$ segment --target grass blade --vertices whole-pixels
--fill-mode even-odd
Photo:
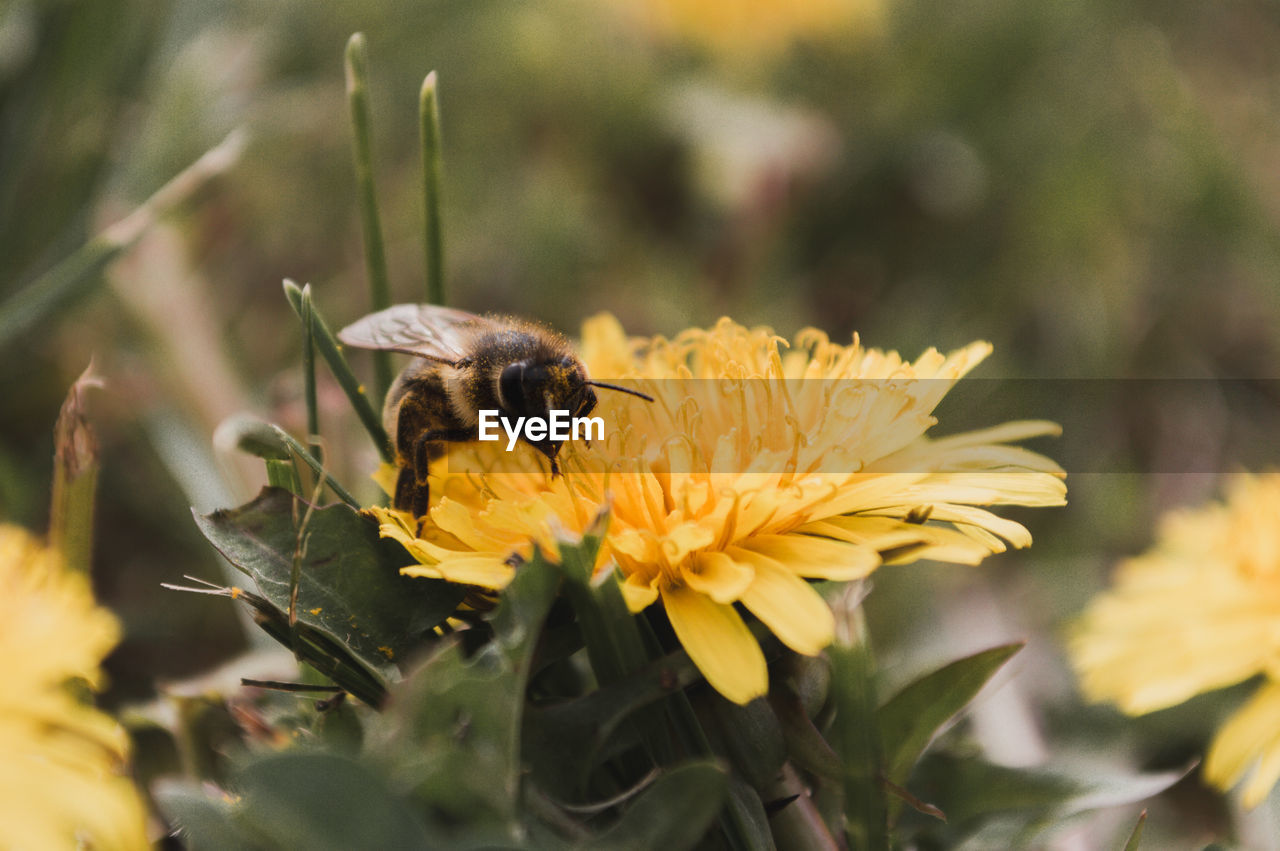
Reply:
[[[296,465],[290,460],[278,460],[269,458],[265,460],[269,486],[279,487],[297,495],[302,496],[302,485]]]
[[[314,332],[315,321],[313,301],[309,286],[302,291],[301,302],[301,314],[304,340],[303,353],[304,392],[307,415],[307,442],[312,448],[317,459],[323,462],[323,451],[320,439],[314,351],[315,347]]]
[[[99,280],[101,270],[134,244],[152,224],[188,200],[212,178],[229,170],[237,161],[245,145],[246,135],[238,129],[165,184],[131,213],[105,229],[68,257],[0,304],[0,347],[5,345],[48,315],[86,295]]]
[[[1140,846],[1143,833],[1148,814],[1145,808],[1141,813],[1134,828],[1124,846],[1123,851],[1139,851]]]
[[[300,459],[343,501],[354,508],[361,508],[359,502],[326,471],[320,461],[306,447],[277,425],[263,421],[248,415],[236,415],[224,421],[215,434],[215,443],[240,450],[265,459],[270,473],[274,465],[292,465],[294,458]],[[271,482],[275,486],[282,487],[301,496],[301,485],[295,469],[291,477],[281,466],[274,468],[281,471],[278,479]]]
[[[61,552],[66,566],[71,571],[87,574],[91,568],[96,485],[99,466],[99,447],[96,435],[85,415],[85,393],[90,388],[103,386],[101,380],[94,376],[92,362],[71,387],[61,409],[55,428],[55,457],[50,524],[50,539],[53,546]]]
[[[420,130],[423,176],[425,268],[427,303],[444,305],[445,301],[442,224],[440,208],[440,189],[442,169],[442,157],[436,72],[432,71],[425,78],[420,94]]]
[[[362,424],[373,440],[383,460],[390,463],[394,460],[387,435],[382,425],[380,416],[370,401],[364,387],[355,376],[342,353],[339,343],[316,306],[312,306],[313,341],[353,406]],[[285,294],[296,313],[301,317],[304,290],[287,278],[284,282]]]
[[[368,73],[366,42],[363,33],[355,33],[349,39],[345,53],[346,86],[352,122],[354,163],[365,253],[365,261],[373,312],[391,306],[390,287],[383,236],[378,211],[372,163],[371,118],[368,100]],[[378,392],[381,397],[389,389],[392,378],[390,352],[379,351],[374,353],[375,373]]]

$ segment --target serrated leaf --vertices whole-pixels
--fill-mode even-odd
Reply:
[[[468,825],[486,824],[512,838],[517,834],[516,815],[520,776],[519,737],[529,668],[541,628],[561,581],[561,571],[538,554],[522,566],[504,591],[492,619],[493,638],[468,657],[457,640],[445,644],[393,691],[384,715],[385,723],[370,737],[372,750],[420,800],[450,819]],[[562,543],[562,553],[572,548]]]
[[[238,508],[195,517],[201,532],[230,562],[253,579],[263,597],[283,612],[289,612],[292,570],[304,518],[302,562],[296,609],[298,620],[343,644],[364,664],[392,682],[401,678],[395,663],[421,647],[423,635],[453,612],[465,593],[465,588],[438,581],[401,577],[397,571],[412,560],[397,543],[379,538],[376,525],[345,504],[316,507],[307,518],[308,502],[280,488],[265,488],[255,500]]]
[[[268,847],[342,851],[354,848],[418,848],[439,847],[439,843],[406,805],[392,794],[381,779],[355,760],[331,754],[294,751],[269,755],[252,761],[235,774],[235,789],[242,799],[237,811],[240,821],[265,840]]]
[[[905,784],[912,768],[939,729],[968,704],[1001,666],[1025,645],[1020,642],[992,648],[950,663],[912,682],[884,704],[877,713],[887,777],[894,783]]]
[[[618,822],[606,833],[582,847],[600,848],[605,847],[619,851],[648,851],[655,848],[664,851],[682,851],[698,845],[725,802],[728,779],[725,770],[710,760],[687,763],[665,772],[631,802]]]

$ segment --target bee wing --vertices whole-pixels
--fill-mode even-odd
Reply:
[[[465,358],[466,344],[471,332],[489,324],[490,320],[465,311],[434,305],[400,304],[366,316],[340,331],[338,337],[345,344],[361,348],[401,352],[451,364]]]

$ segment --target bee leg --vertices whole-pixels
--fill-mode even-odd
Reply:
[[[403,468],[397,485],[397,505],[401,506],[401,490],[403,485],[404,491],[403,506],[407,508],[418,518],[427,514],[429,507],[429,462],[434,457],[438,457],[441,451],[428,440],[429,432],[414,441],[408,467]]]
[[[412,494],[412,506],[411,510],[415,517],[424,517],[429,512],[429,488],[427,482],[423,482],[419,484],[415,484]]]
[[[406,467],[400,470],[397,480],[394,498],[394,506],[399,510],[411,512],[415,517],[420,517],[426,514],[429,506],[429,488],[426,480],[419,482],[415,470],[411,467]]]
[[[471,439],[472,435],[468,429],[443,429],[427,431],[413,441],[407,465],[401,469],[397,482],[394,503],[398,509],[411,511],[417,517],[425,516],[429,508],[429,491],[428,478],[430,461],[441,456],[445,452],[440,442],[464,442]]]

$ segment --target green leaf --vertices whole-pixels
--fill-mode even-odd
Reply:
[[[763,698],[757,698],[744,706],[740,706],[714,693],[709,699],[725,748],[738,774],[759,792],[773,785],[787,757],[786,746],[781,725],[769,702]]]
[[[562,566],[566,579],[566,593],[577,617],[593,671],[601,684],[606,685],[630,675],[645,665],[649,658],[633,615],[627,607],[617,582],[611,578],[598,582],[593,581],[595,553],[607,519],[601,518],[582,540],[591,543],[590,549],[582,548],[562,554]]]
[[[285,432],[278,427],[248,414],[232,414],[222,421],[215,432],[214,441],[216,446],[232,447],[264,460],[291,461],[293,456],[291,448],[285,438]]]
[[[886,776],[894,783],[905,784],[912,768],[936,733],[946,722],[967,705],[999,668],[1025,645],[1020,642],[996,647],[955,661],[912,682],[884,704],[877,714],[886,768]]]
[[[775,847],[767,815],[757,792],[742,779],[736,776],[730,776],[725,810],[728,814],[721,817],[722,828],[731,819],[733,833],[728,834],[735,847],[748,851],[773,851]]]
[[[243,801],[237,811],[238,821],[266,840],[267,847],[345,850],[355,848],[417,848],[440,847],[440,841],[431,835],[406,804],[393,796],[381,779],[362,764],[348,758],[331,754],[294,751],[272,754],[252,761],[236,774],[234,788]]]
[[[593,690],[581,697],[529,708],[525,714],[522,744],[524,759],[543,788],[565,801],[576,801],[584,793],[585,783],[608,744],[625,720],[642,708],[666,698],[675,691],[701,679],[701,674],[682,649],[649,665],[627,678]]]
[[[784,683],[774,685],[768,699],[780,724],[785,741],[788,758],[796,765],[817,776],[829,779],[839,779],[843,772],[843,764],[831,746],[814,724],[806,711],[801,698]]]
[[[269,474],[275,461],[288,461],[291,467],[295,457],[305,463],[319,479],[323,479],[336,496],[354,508],[359,508],[361,504],[324,468],[321,458],[278,426],[245,414],[239,414],[230,416],[220,424],[215,434],[215,443],[235,447],[250,454],[263,458],[267,461]],[[292,475],[287,477],[291,484],[298,481],[296,468]],[[297,488],[287,488],[301,494],[301,488],[300,483]]]
[[[817,716],[827,701],[831,677],[830,660],[824,656],[805,656],[797,654],[784,655],[780,671],[783,675],[779,679],[788,684],[788,690],[797,697],[804,712],[810,718]]]
[[[1079,776],[991,764],[972,754],[938,753],[924,757],[913,776],[913,789],[947,813],[947,825],[929,818],[920,834],[949,847],[979,835],[985,848],[994,843],[1011,847],[1030,847],[1040,844],[1040,839],[1073,816],[1098,809],[1132,804],[1159,794],[1184,778],[1194,766],[1174,771],[1127,775],[1101,776],[1095,773]],[[915,817],[909,812],[903,822]]]
[[[379,538],[376,524],[342,503],[314,509],[299,497],[279,488],[265,488],[253,503],[195,518],[203,534],[231,563],[253,578],[265,600],[287,614],[290,610],[291,578],[295,551],[303,547],[296,610],[298,621],[329,636],[372,670],[393,681],[401,677],[395,663],[421,648],[424,634],[451,614],[464,596],[465,588],[438,581],[405,578],[397,571],[412,560],[397,543]]]
[[[1123,848],[1123,851],[1139,851],[1142,836],[1147,818],[1147,810],[1143,809],[1134,827]]]
[[[511,839],[518,835],[516,817],[520,775],[519,734],[529,668],[542,625],[560,584],[561,572],[538,553],[518,570],[491,619],[494,637],[470,656],[465,656],[459,638],[445,644],[392,692],[383,724],[369,735],[371,751],[387,764],[397,779],[449,820],[472,825],[487,823]],[[573,549],[562,544],[562,553]]]
[[[234,817],[235,807],[228,798],[221,796],[214,797],[196,784],[166,780],[157,781],[152,794],[160,811],[171,824],[176,827],[185,847],[195,851],[250,851],[260,846],[255,842],[253,837],[235,823]]]
[[[269,459],[265,462],[269,486],[281,488],[295,494],[301,494],[302,490],[301,480],[296,466],[293,462]]]
[[[355,757],[360,753],[364,735],[364,725],[365,713],[358,711],[351,701],[343,700],[317,714],[313,728],[319,740],[323,742],[327,750],[342,755]],[[375,723],[374,718],[369,718],[370,723]]]
[[[652,848],[667,851],[680,851],[693,848],[699,844],[725,802],[727,787],[727,772],[713,761],[706,760],[687,763],[665,772],[630,804],[619,821],[606,833],[584,846],[594,848],[606,847],[618,851],[647,851]]]
[[[250,607],[254,621],[268,635],[286,647],[291,648],[298,660],[308,665],[340,687],[370,706],[379,707],[384,703],[387,691],[387,680],[374,673],[354,655],[349,647],[330,635],[300,621],[290,626],[287,614],[261,596],[242,589],[177,589],[232,597]]]
[[[562,567],[566,579],[565,592],[581,631],[591,669],[602,688],[624,679],[642,669],[651,659],[662,655],[658,648],[647,648],[641,628],[644,622],[630,612],[622,595],[616,573],[598,579],[594,577],[595,547],[570,553],[562,553]],[[672,764],[676,758],[663,722],[663,712],[655,707],[628,721],[632,733],[643,741],[648,755],[637,753],[624,754],[617,762],[625,782],[633,782],[648,771],[651,765]],[[607,529],[608,515],[602,513],[584,537],[584,541],[592,541],[596,547]],[[681,717],[672,715],[677,731],[689,738]],[[692,747],[687,751],[690,755],[709,756],[711,752]]]
[[[594,577],[595,549],[563,554],[562,565],[566,579],[565,590],[579,623],[592,669],[601,685],[606,686],[635,673],[662,654],[647,621],[632,614],[627,607],[615,576]],[[683,690],[671,691],[665,719],[657,709],[640,713],[635,719],[636,731],[644,742],[652,763],[660,765],[670,765],[675,758],[668,730],[673,731],[687,754],[703,757],[713,752]],[[744,835],[748,828],[740,822],[744,814],[729,806],[721,819],[728,843],[733,849],[750,847]],[[628,754],[618,761],[625,776],[637,777],[644,773],[643,755]],[[582,539],[597,545],[607,529],[608,515],[601,513]]]

